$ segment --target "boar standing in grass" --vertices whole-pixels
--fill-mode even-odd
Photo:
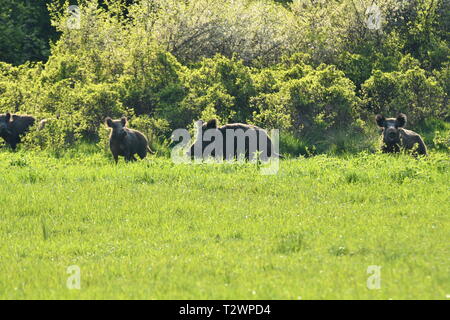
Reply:
[[[423,155],[427,155],[427,149],[425,144],[420,135],[413,131],[402,128],[406,125],[407,119],[405,114],[401,113],[395,118],[386,118],[379,114],[376,117],[376,121],[379,127],[382,128],[383,140],[383,144],[382,151],[385,153],[392,153],[399,152],[400,149],[411,150],[416,154]]]
[[[212,151],[209,155],[212,157],[217,157],[229,161],[235,159],[240,160],[243,158],[250,161],[256,160],[256,153],[259,153],[259,159],[263,161],[267,161],[272,157],[282,158],[279,154],[275,153],[274,146],[266,131],[256,126],[239,123],[229,124],[219,127],[215,118],[205,123],[201,120],[197,121],[197,137],[195,142],[191,147],[187,155],[193,158],[204,158],[205,149],[211,147],[213,142],[217,143],[217,148]],[[218,135],[222,137],[220,143],[213,138]],[[216,155],[216,151],[221,154]]]
[[[2,137],[8,145],[10,145],[13,150],[16,150],[17,144],[21,142],[21,137],[26,134],[29,130],[31,126],[33,126],[36,120],[34,117],[26,115],[12,115],[9,113],[4,114],[0,114],[0,137]]]
[[[131,161],[136,161],[135,154],[137,154],[142,159],[146,158],[147,152],[153,153],[148,144],[147,138],[140,132],[126,127],[127,120],[124,116],[119,120],[112,120],[109,116],[105,120],[107,126],[112,129],[110,136],[110,149],[117,164],[118,160],[118,156],[123,156],[126,162]]]

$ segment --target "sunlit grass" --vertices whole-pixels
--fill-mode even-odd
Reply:
[[[346,157],[321,156],[282,161],[278,175],[262,176],[255,165],[174,165],[170,160],[152,157],[136,163],[115,165],[103,154],[56,158],[39,153],[12,153],[2,149],[0,156],[0,298],[60,298],[229,299],[311,299],[334,298],[379,299],[422,298],[445,299],[450,292],[449,266],[450,165],[448,154],[432,153],[428,159],[416,159],[406,156],[360,154]],[[66,287],[67,267],[78,265],[81,271],[81,290],[70,290]],[[367,289],[367,268],[372,265],[381,266],[381,290]]]

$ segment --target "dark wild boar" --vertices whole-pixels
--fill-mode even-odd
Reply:
[[[153,153],[148,144],[147,138],[140,132],[126,127],[127,119],[124,117],[118,120],[112,120],[109,116],[105,120],[107,126],[111,128],[110,141],[110,149],[117,164],[118,160],[118,156],[123,156],[127,162],[130,161],[136,161],[135,154],[137,154],[142,159],[146,158],[147,152]]]
[[[252,161],[257,159],[255,153],[259,153],[259,159],[263,161],[267,161],[272,157],[283,158],[275,152],[273,144],[266,131],[256,126],[240,123],[228,124],[218,127],[216,118],[205,123],[201,119],[197,123],[197,135],[196,140],[187,153],[191,158],[206,158],[207,156],[216,157],[221,160],[231,161],[235,159],[240,160],[244,159]]]
[[[17,144],[21,142],[21,137],[25,135],[34,124],[36,120],[34,117],[26,115],[12,115],[9,113],[4,114],[0,114],[0,137],[2,137],[8,145],[10,145],[13,150],[16,150]]]
[[[427,155],[427,149],[425,144],[420,135],[413,131],[402,128],[406,125],[407,119],[405,114],[401,113],[395,118],[386,118],[382,115],[378,114],[375,119],[379,127],[382,128],[383,142],[382,151],[386,153],[393,153],[398,152],[402,149],[413,151],[414,154]]]

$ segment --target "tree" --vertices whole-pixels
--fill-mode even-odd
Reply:
[[[57,32],[51,27],[49,14],[47,8],[47,4],[51,3],[51,0],[36,1],[26,0],[17,1],[15,0],[2,0],[0,6],[0,60],[17,65],[21,64],[27,61],[42,61],[47,59],[50,53],[50,47],[49,42],[57,38]]]

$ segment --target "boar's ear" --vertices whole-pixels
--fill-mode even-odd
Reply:
[[[126,117],[122,117],[121,120],[122,126],[124,126],[125,127],[127,123],[127,118]]]
[[[385,117],[380,114],[377,114],[375,118],[376,122],[379,127],[384,127],[385,125]]]
[[[217,128],[217,120],[215,119],[211,119],[213,120],[209,120],[207,123],[207,127],[208,129]]]
[[[407,119],[406,115],[402,113],[399,113],[396,119],[396,126],[399,127],[404,127],[406,125]]]
[[[113,123],[112,119],[109,117],[108,116],[105,120],[105,124],[109,127],[112,127]]]

